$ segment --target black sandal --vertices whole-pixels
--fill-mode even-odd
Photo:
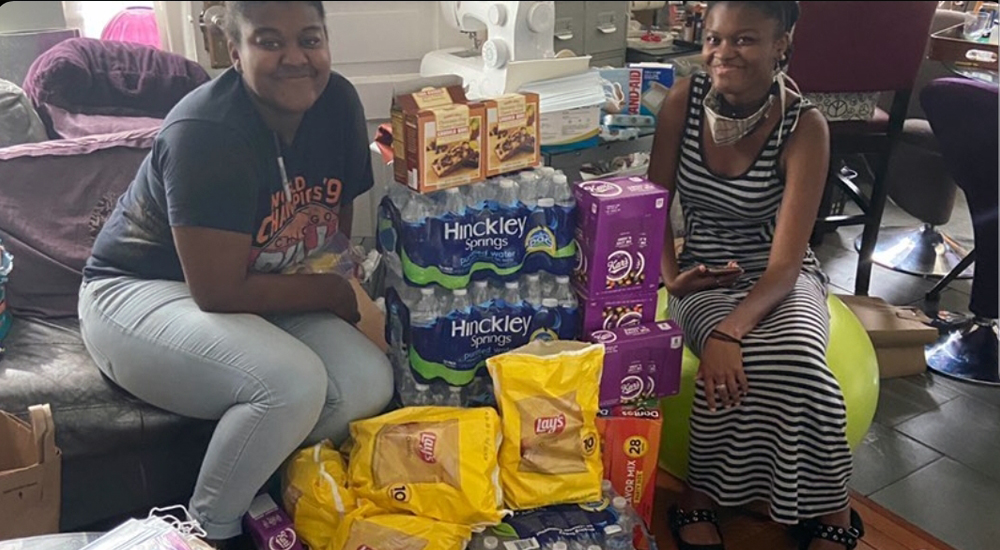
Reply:
[[[817,519],[813,518],[802,521],[793,527],[792,536],[799,540],[799,550],[807,550],[814,539],[819,538],[842,544],[849,550],[852,550],[865,535],[865,525],[857,511],[851,507],[851,527],[843,527],[822,523]]]
[[[800,541],[799,550],[807,550],[813,541],[818,538],[841,544],[848,550],[854,550],[861,536],[857,529],[853,527],[843,527],[819,523],[815,523],[806,537]]]
[[[682,540],[680,533],[680,529],[691,524],[706,522],[713,524],[721,540],[722,534],[715,511],[707,509],[698,509],[686,511],[682,510],[676,506],[672,506],[668,513],[668,518],[671,531],[679,550],[725,550],[723,543],[703,545],[692,544]]]

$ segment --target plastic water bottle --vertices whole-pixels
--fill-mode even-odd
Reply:
[[[622,496],[617,496],[612,499],[612,506],[618,517],[617,525],[620,526],[624,533],[631,535],[635,526],[635,523],[631,515],[631,511],[628,506],[628,502],[626,498]]]
[[[412,192],[406,187],[400,184],[394,183],[389,183],[387,193],[388,196],[393,205],[401,212],[404,210],[411,196]]]
[[[485,550],[498,550],[500,541],[497,537],[493,536],[487,536],[482,539],[482,548]]]
[[[528,208],[531,209],[537,205],[538,197],[538,182],[541,176],[533,171],[525,171],[518,174],[518,180],[519,188],[518,192],[520,201]]]
[[[436,197],[440,202],[440,209],[437,217],[443,217],[449,214],[459,217],[465,215],[466,201],[458,187],[453,187],[445,190]]]
[[[519,283],[516,281],[510,281],[505,283],[502,296],[502,300],[510,306],[516,306],[521,304],[521,298],[519,288]]]
[[[448,392],[445,398],[445,406],[454,407],[462,407],[462,386],[448,386]]]
[[[402,220],[407,223],[412,224],[423,224],[433,213],[433,205],[428,197],[412,192],[410,197],[401,213]]]
[[[612,482],[606,479],[601,482],[602,491],[602,495],[610,500],[617,496],[614,490]]]
[[[630,533],[626,533],[618,524],[612,524],[604,527],[604,550],[634,550]]]
[[[570,281],[568,276],[557,276],[555,279],[556,286],[555,291],[555,297],[557,300],[559,306],[567,309],[576,310],[578,307],[578,300],[570,285]]]
[[[523,294],[523,298],[530,306],[537,308],[542,305],[543,293],[539,274],[535,273],[526,275],[524,285]]]
[[[414,385],[415,395],[413,399],[413,406],[425,406],[433,404],[433,398],[430,386],[427,384],[417,383]]]
[[[498,203],[501,208],[517,208],[519,200],[518,195],[518,184],[513,179],[507,178],[500,179],[499,190],[497,198]]]
[[[552,177],[553,187],[552,196],[556,205],[567,208],[571,208],[575,207],[575,200],[572,189],[565,174],[557,173]]]
[[[448,314],[449,313],[456,312],[461,315],[470,313],[471,308],[471,304],[466,288],[459,288],[452,291],[452,298]]]
[[[548,166],[543,166],[536,169],[536,171],[539,176],[537,187],[537,192],[539,199],[549,199],[553,198],[553,178],[557,171],[553,168]]]
[[[486,280],[473,281],[472,290],[470,296],[470,302],[473,307],[487,307],[491,295],[489,287],[489,282]]]
[[[439,303],[433,287],[425,287],[420,290],[421,297],[419,301],[411,311],[411,324],[415,326],[428,327],[434,325],[441,313],[437,303]]]

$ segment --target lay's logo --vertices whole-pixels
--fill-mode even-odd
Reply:
[[[422,432],[419,434],[418,445],[419,443],[418,450],[421,458],[425,463],[434,464],[436,461],[435,453],[436,447],[437,437],[434,433],[428,432]]]
[[[535,422],[534,431],[536,435],[549,434],[558,434],[562,432],[566,425],[566,420],[565,415],[561,414],[553,417],[539,417]]]

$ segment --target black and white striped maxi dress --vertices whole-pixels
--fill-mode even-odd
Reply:
[[[691,419],[689,485],[707,494],[722,506],[740,506],[756,500],[769,501],[771,518],[785,524],[843,509],[848,504],[847,483],[852,471],[852,456],[845,436],[846,414],[843,394],[825,359],[829,328],[826,287],[828,281],[811,249],[807,251],[799,278],[790,294],[743,339],[742,354],[749,392],[739,407],[709,412],[702,382],[698,382]],[[789,107],[748,172],[737,178],[720,178],[707,168],[702,149],[702,101],[711,83],[706,74],[693,76],[675,187],[685,216],[685,247],[678,260],[682,270],[698,265],[721,266],[734,259],[746,270],[734,287],[693,293],[681,299],[670,298],[669,315],[683,327],[690,347],[698,356],[710,331],[720,323],[750,291],[767,266],[784,185],[779,166],[778,126],[783,127],[781,142],[785,142],[801,110]]]

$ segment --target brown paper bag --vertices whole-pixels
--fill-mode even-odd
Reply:
[[[55,431],[50,406],[46,404],[29,407],[31,426],[6,412],[0,411],[0,540],[57,533],[59,528],[61,497],[61,453],[55,444]]]

